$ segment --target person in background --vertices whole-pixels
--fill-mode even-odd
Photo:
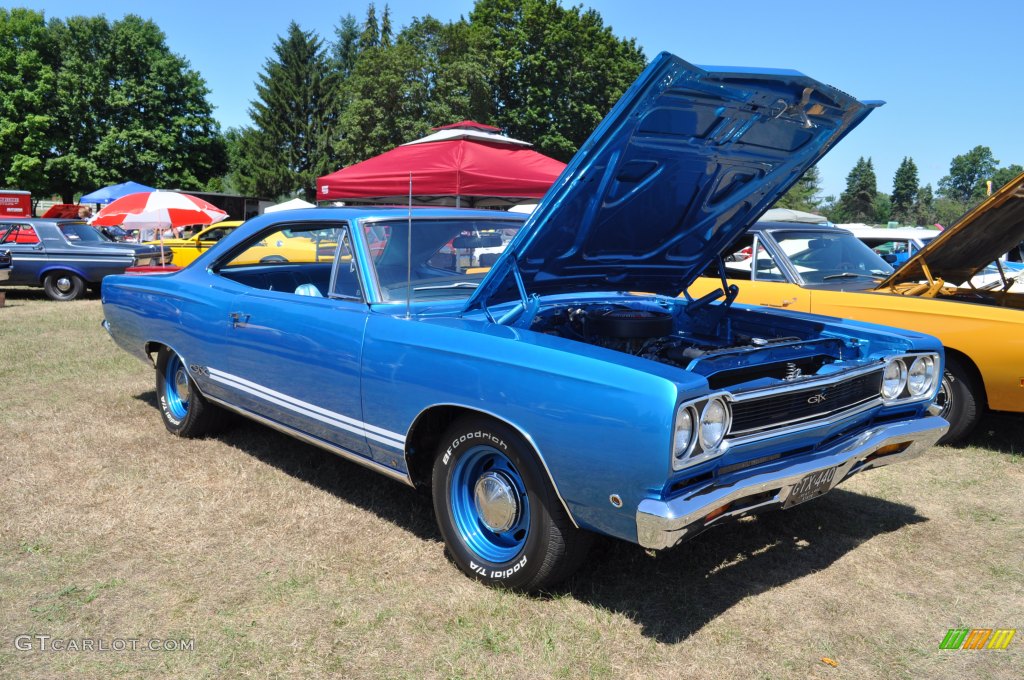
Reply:
[[[85,205],[79,207],[78,211],[78,215],[79,219],[90,219],[93,215],[93,211],[91,207]]]

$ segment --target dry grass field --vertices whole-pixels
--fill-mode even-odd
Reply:
[[[244,423],[218,438],[187,442],[167,435],[156,410],[151,369],[117,349],[100,328],[101,302],[51,303],[39,291],[10,289],[0,320],[0,678],[116,677],[589,678],[1019,678],[1024,667],[1024,630],[1005,651],[942,651],[938,646],[948,628],[1024,628],[1024,418],[989,417],[968,448],[936,448],[918,461],[865,474],[827,496],[792,511],[761,516],[652,557],[634,545],[599,540],[584,568],[558,592],[541,598],[491,590],[462,576],[446,558],[428,500],[389,480],[257,425]],[[18,635],[46,635],[67,640],[194,640],[190,650],[20,651],[14,642]]]

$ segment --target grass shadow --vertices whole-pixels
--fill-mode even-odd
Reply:
[[[555,590],[592,606],[626,615],[639,624],[644,635],[670,644],[684,640],[743,599],[824,569],[871,538],[926,520],[913,507],[839,489],[794,511],[770,512],[708,532],[692,541],[652,557],[637,545],[605,538],[597,539],[585,565],[567,583]],[[218,440],[294,477],[374,514],[423,540],[442,541],[428,497],[347,460],[239,416],[240,425],[217,436]],[[156,393],[150,390],[134,397],[156,408]]]
[[[869,539],[926,520],[910,506],[838,489],[793,511],[770,512],[710,531],[687,543],[651,556],[634,544],[601,539],[587,563],[568,584],[567,593],[582,602],[625,615],[641,626],[643,634],[663,643],[681,642],[742,600],[825,569]]]
[[[30,301],[52,302],[45,293],[42,288],[22,287],[5,287],[0,283],[0,292],[3,292],[5,296],[5,307],[14,307],[21,306],[19,303]]]
[[[1020,433],[1024,426],[1024,414],[988,412],[983,416],[978,425],[966,441],[961,444],[956,448],[978,447],[1019,456],[1024,455],[1024,447]]]
[[[308,444],[243,417],[230,414],[237,424],[216,435],[216,439],[286,473],[295,478],[325,491],[348,503],[369,511],[424,540],[442,541],[434,521],[432,504],[429,498],[408,487],[330,452]],[[149,390],[133,397],[157,409],[158,403],[155,390]]]

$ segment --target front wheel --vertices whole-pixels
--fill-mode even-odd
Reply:
[[[973,430],[980,420],[981,410],[978,405],[983,402],[980,387],[972,374],[957,357],[947,355],[945,369],[939,391],[936,397],[936,404],[942,407],[939,415],[950,423],[949,431],[937,442],[943,445],[957,444],[963,441]]]
[[[159,350],[156,362],[156,390],[162,419],[166,429],[174,435],[189,438],[201,437],[212,433],[222,426],[224,413],[217,407],[209,403],[198,391],[184,363],[176,353],[166,347]]]
[[[46,275],[43,281],[43,287],[46,294],[50,299],[57,301],[69,301],[77,299],[85,293],[86,285],[82,278],[72,272],[53,272]]]
[[[432,480],[433,502],[439,528],[454,562],[468,575],[488,584],[523,591],[532,591],[550,587],[570,575],[585,557],[592,535],[573,526],[531,448],[513,429],[481,416],[459,419],[444,435],[435,460]]]

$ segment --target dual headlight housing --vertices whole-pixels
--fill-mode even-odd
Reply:
[[[677,408],[673,431],[672,468],[677,470],[694,465],[724,452],[723,444],[732,422],[731,408],[728,401],[723,394],[716,394],[680,404]]]
[[[933,353],[920,354],[891,357],[887,360],[883,372],[880,389],[880,395],[886,404],[912,401],[934,397],[941,380],[939,356]]]

